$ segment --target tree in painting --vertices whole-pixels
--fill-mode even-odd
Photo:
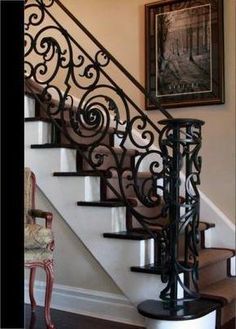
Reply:
[[[210,43],[211,37],[210,14],[210,5],[200,6],[167,12],[156,15],[156,60],[157,58],[156,67],[157,78],[156,85],[156,96],[165,96],[209,92],[211,89],[211,47]]]

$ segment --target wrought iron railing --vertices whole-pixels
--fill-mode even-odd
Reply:
[[[198,251],[199,195],[197,190],[201,165],[198,154],[201,144],[201,129],[202,121],[189,119],[175,119],[152,98],[136,80],[95,38],[65,7],[59,0],[27,0],[25,4],[25,82],[28,90],[32,92],[41,105],[41,109],[51,120],[57,129],[76,150],[80,158],[86,161],[89,169],[101,174],[101,169],[108,156],[112,160],[101,177],[115,197],[123,202],[129,212],[155,241],[155,266],[161,269],[162,279],[167,285],[160,295],[161,299],[168,301],[190,300],[198,297]],[[141,105],[133,100],[133,87],[126,93],[111,76],[110,72],[115,69],[119,71],[135,88],[157,106],[159,113],[165,118],[158,124],[153,122],[144,112]],[[66,30],[62,22],[67,15],[76,26],[79,36],[74,36]],[[119,153],[112,145],[107,145],[104,141],[111,128],[119,143]],[[178,256],[178,237],[185,232],[185,253],[182,259]],[[160,232],[149,228],[159,224],[166,217],[166,224]],[[84,45],[85,39],[92,43],[92,50],[88,53]],[[184,289],[184,297],[178,298],[177,288],[178,284]],[[119,188],[114,188],[109,179],[116,176]],[[142,180],[139,180],[144,167],[148,173]],[[127,194],[129,188],[135,197],[130,198]],[[56,16],[54,12],[62,10],[63,15]],[[152,209],[147,213],[140,210],[145,208]],[[34,83],[41,87],[37,92]],[[180,273],[184,273],[184,280],[180,278]],[[133,153],[128,152],[130,148],[134,149]]]

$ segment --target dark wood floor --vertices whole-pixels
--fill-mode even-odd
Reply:
[[[141,327],[119,323],[85,316],[67,312],[51,309],[51,315],[56,329],[145,329]],[[37,307],[35,314],[35,320],[31,316],[31,311],[30,306],[26,304],[25,307],[25,329],[46,329],[43,314],[43,307]]]
[[[144,329],[144,327],[133,326],[131,325],[114,322],[85,316],[67,312],[51,309],[51,315],[56,328],[57,329]],[[37,307],[35,314],[35,317],[31,317],[31,311],[30,306],[26,304],[25,307],[25,329],[46,329],[44,320],[43,311],[43,307]],[[220,329],[235,329],[235,319],[234,319]],[[206,327],[202,329],[207,329]]]

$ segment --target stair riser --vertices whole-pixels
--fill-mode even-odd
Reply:
[[[116,161],[115,161],[114,157],[110,154],[105,154],[102,163],[95,168],[98,170],[109,170],[107,169],[117,167]],[[92,166],[90,166],[88,162],[79,154],[77,156],[77,169],[78,171],[89,170],[93,170]],[[128,167],[132,166],[134,156],[130,155],[126,155],[122,162],[121,167],[125,168]],[[98,164],[98,162],[96,159],[96,155],[104,154],[103,152],[95,152],[97,151],[93,152],[92,160],[94,164],[94,166]],[[88,157],[88,152],[84,152],[84,156]],[[119,154],[117,157],[119,162],[121,158]]]
[[[43,122],[37,121],[39,122],[29,122],[25,123],[25,133],[24,131],[25,136],[24,137],[26,145],[30,146],[32,144],[41,144],[50,143],[51,141],[51,126],[49,123]],[[28,142],[29,140],[29,144]]]
[[[231,257],[228,261],[228,274],[229,276],[233,276],[236,277],[236,256]]]
[[[69,129],[68,127],[67,132],[72,139],[74,141],[80,144],[87,145],[93,145],[98,139],[101,135],[97,135],[94,137],[82,137],[78,135],[70,128]],[[61,133],[53,136],[52,135],[53,142],[55,142],[57,144],[66,144],[70,142],[68,140],[63,133]],[[112,134],[106,134],[102,140],[100,142],[106,145],[114,146],[114,139]]]
[[[205,267],[200,269],[199,272],[199,278],[200,276],[199,283],[199,288],[200,290],[215,282],[222,280],[227,277],[227,261],[225,260],[223,260],[219,262]]]
[[[232,319],[236,316],[235,312],[236,308],[236,304],[235,301],[232,301],[232,302],[228,304],[223,307],[222,306],[221,313],[221,325],[223,325]]]
[[[27,96],[25,96],[24,99],[24,116],[25,118],[34,117],[35,115],[35,99],[31,97]]]
[[[41,163],[43,168],[43,172],[48,175],[48,173],[52,173],[55,171],[63,171],[68,172],[77,170],[75,165],[76,163],[75,159],[76,157],[75,151],[70,149],[41,149],[43,150],[32,149],[25,147],[25,165],[29,166],[33,170],[39,171],[37,169]]]
[[[129,180],[124,178],[122,180],[122,189],[127,197],[137,197],[140,195],[136,193],[134,186],[129,184],[136,184],[136,187],[141,196],[142,196],[149,193],[148,192],[152,187],[152,182],[148,181],[144,178],[138,178],[136,183],[133,179]],[[111,184],[116,190],[120,190],[119,182],[118,178],[112,178],[108,180]],[[114,193],[108,188],[106,188],[105,195],[106,199],[112,199],[116,197]],[[143,189],[143,184],[145,184],[145,186]]]

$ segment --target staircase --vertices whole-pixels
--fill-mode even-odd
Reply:
[[[170,132],[179,132],[178,141],[183,133],[190,137],[192,129],[199,138],[200,121],[192,120],[179,121],[180,131],[175,127],[170,114],[160,107],[160,113],[170,120],[160,123],[166,125],[168,129],[155,126],[128,95],[122,91],[104,70],[110,61],[121,66],[100,44],[94,58],[87,55],[93,64],[86,64],[80,77],[90,82],[86,87],[73,78],[74,84],[83,91],[79,100],[69,94],[69,79],[66,79],[68,90],[63,92],[53,83],[54,75],[40,81],[37,64],[28,61],[28,56],[34,49],[31,36],[31,45],[26,52],[26,66],[32,65],[28,73],[26,69],[25,130],[25,165],[30,167],[36,174],[39,187],[73,230],[133,304],[137,305],[141,315],[158,318],[158,314],[150,313],[150,305],[142,304],[144,300],[177,298],[185,303],[195,299],[195,308],[173,317],[165,315],[166,320],[193,319],[216,310],[217,316],[217,329],[232,322],[235,316],[236,282],[233,270],[235,251],[228,248],[206,248],[207,233],[214,230],[215,224],[206,220],[199,221],[199,207],[197,186],[200,170],[199,157],[194,158],[195,179],[189,180],[190,189],[186,192],[188,176],[193,171],[189,155],[185,174],[175,171],[179,176],[167,175],[171,156],[168,152]],[[41,76],[47,73],[49,61],[57,54],[61,55],[60,68],[81,67],[84,63],[80,56],[80,63],[75,64],[59,46],[51,36],[40,40],[41,30],[34,40],[35,44],[41,40],[41,45],[44,49]],[[57,0],[45,5],[39,1],[35,0],[35,5],[42,13],[50,15],[50,9],[55,3],[74,19],[62,4]],[[125,70],[126,74],[143,94],[148,96],[141,86]],[[181,179],[185,182],[182,186],[171,185],[171,181]],[[172,251],[170,236],[176,240],[177,249]],[[89,37],[94,39],[85,28],[77,21],[78,25]],[[181,225],[176,231],[175,221],[176,215]],[[101,72],[110,84],[99,79]],[[80,45],[70,36],[71,41],[81,50]],[[31,25],[40,25],[29,20],[27,32]],[[100,93],[101,88],[109,89],[109,93]],[[172,264],[178,265],[178,269],[171,272]],[[171,196],[167,193],[169,186],[173,186]],[[59,27],[69,41],[69,37],[58,23]],[[125,119],[122,115],[121,107],[125,108]],[[180,159],[176,159],[176,166],[179,167]],[[170,286],[170,293],[166,289],[167,282]],[[173,252],[177,258],[173,263]],[[28,4],[25,9],[33,9]]]
[[[33,169],[37,175],[39,187],[46,195],[63,216],[67,222],[92,252],[101,264],[132,302],[136,305],[144,299],[156,298],[163,287],[159,277],[162,271],[154,265],[153,244],[153,239],[135,220],[128,212],[124,203],[116,199],[101,178],[106,172],[105,163],[102,170],[98,172],[85,168],[79,163],[80,170],[76,170],[76,156],[73,147],[69,144],[55,143],[55,136],[51,136],[53,129],[50,120],[42,117],[28,116],[33,114],[32,108],[26,115],[25,122],[25,164]],[[199,225],[200,236],[199,251],[199,287],[202,298],[219,302],[221,306],[221,326],[235,317],[236,280],[231,276],[230,268],[231,258],[236,254],[233,250],[222,248],[205,248],[205,231],[214,229],[214,224],[201,221]],[[150,210],[140,205],[130,187],[125,191],[135,207],[142,208],[143,214],[148,215]],[[150,225],[149,228],[154,232],[161,231],[167,224],[168,219],[162,218],[157,225]],[[28,95],[25,104],[34,107],[34,99]],[[115,172],[109,180],[113,186],[118,186]],[[148,172],[142,172],[138,180],[142,185],[142,180],[148,176]],[[180,253],[183,257],[183,241],[184,237],[182,234],[180,242]],[[108,140],[115,147],[112,130]],[[135,152],[131,152],[129,156],[134,156]],[[127,256],[123,259],[124,251]]]

